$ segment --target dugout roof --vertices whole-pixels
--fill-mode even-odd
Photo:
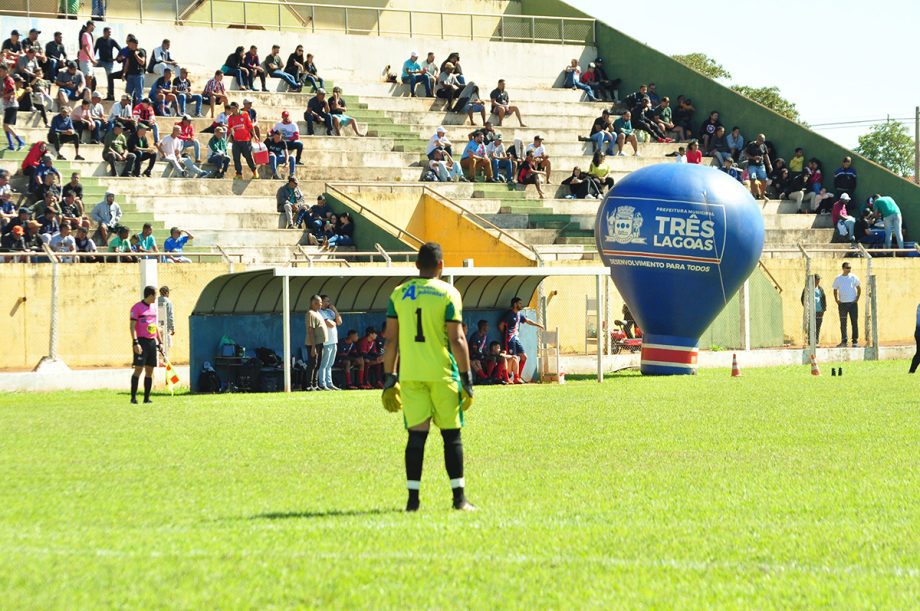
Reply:
[[[359,268],[277,268],[226,274],[213,279],[202,291],[192,315],[267,314],[282,312],[283,278],[289,277],[291,312],[307,312],[310,296],[314,294],[332,294],[339,310],[345,312],[364,312],[385,311],[389,296],[395,287],[416,275],[413,267]],[[452,280],[461,294],[465,309],[499,309],[507,307],[513,297],[518,296],[529,303],[541,281],[550,276],[607,274],[605,268],[444,268],[444,280]]]

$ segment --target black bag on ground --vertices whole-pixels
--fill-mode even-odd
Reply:
[[[256,356],[260,360],[264,367],[282,367],[282,359],[278,354],[269,348],[262,347],[255,349]]]
[[[216,372],[212,369],[203,369],[199,375],[198,384],[198,393],[216,394],[221,392],[222,386],[220,379]]]

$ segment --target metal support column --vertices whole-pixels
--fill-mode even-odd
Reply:
[[[745,280],[739,292],[739,306],[740,310],[739,314],[740,322],[741,346],[743,351],[749,351],[751,347],[750,320],[750,289],[749,280]]]
[[[599,274],[596,277],[596,289],[597,311],[597,325],[598,333],[600,333],[602,302],[602,288],[601,284],[603,275]],[[597,379],[598,383],[603,383],[603,352],[600,338],[598,335],[597,352]]]
[[[290,326],[291,322],[290,311],[290,276],[284,275],[282,279],[283,296],[282,294],[283,342],[284,376],[284,393],[291,393],[291,337]]]

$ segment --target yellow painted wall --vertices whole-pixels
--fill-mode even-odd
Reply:
[[[93,367],[128,366],[130,358],[129,309],[139,298],[139,267],[133,264],[80,265],[62,265],[59,287],[58,354],[70,367]],[[0,337],[5,338],[5,349],[0,352],[0,369],[32,369],[49,350],[52,268],[50,264],[0,264]],[[188,359],[188,318],[201,291],[212,278],[228,272],[225,264],[189,264],[185,265],[160,265],[158,269],[159,284],[170,286],[175,312],[176,332],[171,358],[175,363],[186,363]]]

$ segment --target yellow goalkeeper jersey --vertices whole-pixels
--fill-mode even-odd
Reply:
[[[456,362],[450,350],[446,329],[446,322],[462,322],[462,302],[459,292],[448,283],[438,279],[417,278],[398,286],[391,295],[388,303],[387,317],[399,319],[399,376],[402,381],[440,381],[446,378],[457,378],[458,373]]]

